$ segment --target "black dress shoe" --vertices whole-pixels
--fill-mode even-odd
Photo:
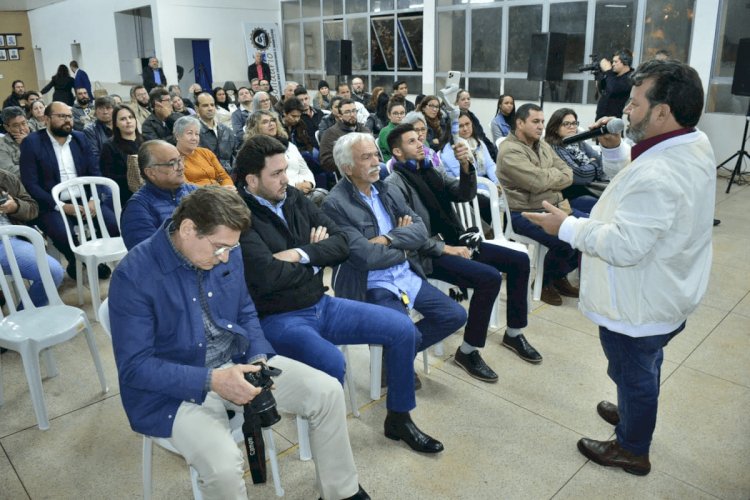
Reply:
[[[426,453],[437,453],[443,451],[443,444],[421,431],[411,419],[409,413],[399,413],[389,411],[384,423],[384,433],[387,438],[398,441],[402,440],[415,451]]]
[[[515,337],[511,337],[505,332],[502,342],[502,345],[513,351],[522,359],[531,363],[537,364],[542,362],[543,358],[535,348],[528,343],[523,334],[520,334]]]
[[[348,497],[342,500],[371,500],[371,498],[367,492],[363,489],[361,485],[357,485],[359,486],[358,492],[355,495]],[[322,497],[319,497],[319,500],[323,500]]]
[[[713,226],[718,226],[721,222],[721,220],[717,219],[713,219]]]
[[[610,424],[615,426],[619,424],[620,420],[618,409],[617,405],[607,401],[602,401],[596,406],[597,412],[601,417],[601,418]]]
[[[651,467],[648,454],[640,455],[635,455],[628,451],[622,448],[616,440],[610,441],[598,441],[586,438],[583,438],[578,441],[577,445],[580,452],[585,456],[596,463],[603,466],[619,467],[631,474],[642,476],[647,475],[650,471]]]
[[[105,264],[99,264],[97,269],[98,273],[98,278],[101,279],[106,279],[110,277],[111,275],[111,269]]]
[[[474,350],[469,354],[465,354],[458,348],[454,358],[455,363],[462,368],[471,376],[482,381],[494,383],[498,381],[498,375],[485,363],[480,354],[479,350]]]

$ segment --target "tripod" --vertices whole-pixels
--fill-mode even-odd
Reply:
[[[742,142],[740,149],[733,155],[717,166],[717,170],[732,160],[736,157],[737,159],[736,163],[731,175],[725,192],[729,194],[732,183],[735,181],[735,177],[738,177],[742,175],[741,168],[743,159],[746,157],[750,160],[750,155],[746,150],[746,146],[748,135],[748,126],[750,123],[750,104],[749,102],[745,123]]]

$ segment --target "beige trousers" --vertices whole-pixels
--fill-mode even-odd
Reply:
[[[267,364],[282,370],[282,374],[275,378],[275,388],[273,392],[279,411],[302,415],[309,423],[311,449],[316,470],[319,491],[324,499],[341,499],[354,495],[358,490],[358,477],[349,441],[343,388],[335,378],[294,360],[281,356],[274,356]],[[247,492],[243,474],[243,448],[238,447],[231,435],[226,409],[243,410],[211,391],[201,405],[183,402],[178,409],[169,441],[198,473],[198,483],[205,500],[220,499],[247,499]]]

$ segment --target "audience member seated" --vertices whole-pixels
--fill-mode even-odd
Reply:
[[[28,120],[28,124],[31,132],[47,128],[47,121],[44,112],[46,105],[42,100],[35,100],[29,107]]]
[[[579,290],[568,281],[567,275],[578,267],[578,252],[555,236],[548,235],[538,226],[520,215],[524,211],[545,211],[541,202],[546,201],[569,214],[583,217],[588,215],[572,207],[562,193],[563,189],[569,187],[574,179],[572,170],[554,151],[551,146],[541,139],[544,128],[544,113],[538,105],[528,103],[518,108],[515,119],[515,129],[500,145],[498,176],[504,189],[510,210],[513,228],[516,233],[534,239],[549,248],[544,265],[543,289],[541,299],[551,305],[562,305],[561,295],[578,298]]]
[[[12,91],[10,95],[3,101],[2,107],[5,108],[14,106],[21,107],[21,101],[25,93],[25,83],[21,80],[14,80],[12,83]]]
[[[508,94],[504,94],[499,97],[497,105],[496,114],[491,123],[491,133],[493,142],[497,142],[498,139],[502,137],[507,137],[512,130],[515,118],[515,102],[513,97]]]
[[[240,238],[248,289],[257,308],[263,330],[270,343],[279,354],[296,359],[333,376],[343,385],[346,366],[343,354],[335,345],[358,344],[378,344],[384,346],[389,390],[386,401],[388,412],[384,427],[386,437],[395,440],[403,440],[416,451],[434,453],[442,451],[443,445],[418,429],[408,414],[415,406],[413,365],[414,361],[416,328],[407,315],[382,307],[329,296],[323,284],[323,267],[339,265],[348,258],[349,250],[345,233],[325,214],[297,190],[287,186],[285,147],[275,139],[260,135],[247,140],[238,154],[237,177],[242,196],[253,214],[253,224]],[[344,106],[354,111],[352,100],[345,100]]]
[[[76,100],[72,108],[74,119],[74,130],[83,131],[87,125],[95,121],[95,111],[94,104],[85,88],[75,89]]]
[[[109,95],[113,100],[115,105],[122,105],[123,103],[123,101],[120,95],[116,94],[109,94]]]
[[[234,189],[231,177],[210,149],[199,147],[201,124],[197,118],[190,116],[185,116],[176,121],[174,127],[176,146],[184,161],[184,175],[188,182],[201,186],[208,185],[220,185],[230,189]]]
[[[315,133],[318,129],[320,123],[323,118],[324,113],[311,105],[309,93],[305,87],[300,86],[295,89],[294,93],[295,97],[299,100],[302,106],[302,112],[301,119],[306,128],[308,136],[313,146],[317,151],[319,149],[319,145],[315,137]],[[300,143],[296,145],[300,148]]]
[[[340,103],[342,99],[340,96],[334,96],[331,100],[330,109],[330,113],[324,116],[321,120],[318,127],[319,138],[319,144],[322,137],[323,133],[327,130],[335,125],[341,118],[339,109]]]
[[[584,141],[563,145],[562,138],[577,134],[579,122],[575,110],[568,108],[561,108],[554,112],[546,125],[545,141],[550,144],[557,155],[573,170],[573,184],[562,190],[563,196],[570,201],[572,206],[584,212],[590,213],[601,191],[595,191],[588,187],[595,181],[609,181],[602,167],[601,154],[596,152],[591,146]]]
[[[142,125],[151,114],[149,94],[147,90],[141,85],[137,85],[132,88],[130,93],[131,99],[129,104],[135,115],[138,123],[139,130],[143,131]]]
[[[374,137],[378,137],[381,131],[388,123],[388,108],[389,98],[388,94],[383,91],[382,92],[382,87],[377,87],[376,90],[379,88],[381,91],[376,94],[374,92],[373,97],[376,101],[374,111],[370,113],[366,123],[366,127],[371,130]]]
[[[378,146],[382,155],[382,160],[386,163],[391,157],[391,152],[389,148],[387,138],[389,134],[402,120],[406,114],[406,109],[404,104],[404,100],[396,96],[389,101],[387,109],[388,123],[380,132],[378,139]]]
[[[73,130],[73,114],[70,106],[60,102],[52,102],[46,109],[45,113],[49,121],[48,128],[32,133],[22,142],[20,161],[21,179],[27,191],[39,206],[38,225],[52,241],[54,245],[65,257],[68,263],[66,271],[74,280],[76,277],[75,255],[69,245],[66,229],[51,193],[53,187],[62,182],[82,176],[101,176],[98,165],[93,162],[90,146],[84,134]],[[102,213],[96,213],[94,201],[90,199],[88,203],[93,217],[103,217],[110,236],[119,236],[119,231],[113,208],[107,203],[101,203]],[[75,207],[72,203],[65,203],[63,210],[71,226],[76,226]],[[112,273],[105,263],[98,266],[99,277],[104,280]],[[84,201],[79,201],[78,208],[83,216],[84,208],[80,205]]]
[[[212,94],[216,109],[216,117],[217,121],[231,129],[232,127],[231,115],[237,108],[235,104],[230,101],[225,90],[220,87],[214,87]]]
[[[243,257],[237,249],[240,234],[250,227],[250,212],[237,194],[210,187],[198,190],[182,200],[172,219],[127,255],[117,267],[109,293],[109,306],[113,345],[118,371],[122,403],[134,432],[167,439],[184,456],[198,475],[197,483],[203,498],[247,498],[243,453],[230,433],[227,410],[237,412],[262,391],[244,379],[244,373],[258,371],[267,364],[283,371],[274,381],[274,397],[280,411],[299,414],[309,421],[311,447],[320,494],[324,498],[350,498],[364,500],[370,498],[360,486],[348,436],[343,388],[332,377],[294,360],[276,355],[263,333],[243,279]],[[192,297],[200,297],[198,311]]]
[[[170,98],[173,110],[173,112],[179,114],[183,116],[189,116],[195,114],[195,110],[186,106],[185,103],[180,95],[170,93]]]
[[[323,111],[327,111],[331,109],[331,105],[330,86],[325,80],[321,80],[318,84],[318,91],[315,97],[313,102],[313,106],[317,109]]]
[[[176,147],[162,140],[154,140],[143,143],[138,151],[138,163],[140,174],[144,180],[144,184],[130,199],[123,211],[121,219],[122,234],[125,245],[130,250],[134,247],[154,234],[165,221],[170,218],[184,196],[197,189],[196,185],[188,183],[184,175],[185,169],[184,161]]]
[[[451,124],[448,115],[441,111],[441,101],[437,96],[429,95],[423,98],[417,107],[417,111],[421,112],[426,120],[427,130],[427,134],[426,139],[429,146],[435,150],[439,150],[441,141],[444,141],[444,136],[450,133]]]
[[[213,96],[207,92],[203,92],[196,97],[196,110],[200,123],[200,146],[210,150],[218,159],[224,169],[228,173],[232,173],[232,163],[235,151],[235,139],[230,127],[219,121],[216,116],[216,108]]]
[[[247,119],[252,112],[253,96],[253,92],[246,87],[240,87],[237,93],[238,101],[237,109],[232,113],[231,117],[233,134],[235,139],[235,144],[238,148],[242,144],[245,131],[244,129]]]
[[[24,225],[33,221],[38,216],[38,204],[28,193],[17,176],[4,170],[0,169],[0,193],[5,201],[0,204],[0,226],[17,224]],[[30,297],[35,306],[40,307],[48,304],[48,299],[46,295],[37,264],[35,251],[33,245],[24,239],[12,238],[11,245],[22,277],[31,282],[28,291]],[[64,276],[62,265],[48,254],[46,258],[49,265],[55,286],[59,288]],[[5,274],[10,274],[11,270],[4,244],[0,244],[0,263]]]
[[[321,167],[327,172],[334,172],[337,170],[333,156],[333,148],[335,143],[338,138],[348,133],[355,132],[371,132],[356,121],[356,107],[354,102],[349,99],[342,99],[337,102],[338,106],[334,108],[338,113],[340,117],[336,124],[321,134],[320,145],[320,157]]]
[[[0,170],[8,172],[17,176],[20,175],[20,145],[25,138],[31,133],[24,110],[18,106],[11,106],[2,109],[2,121],[6,134],[0,138]]]
[[[457,94],[456,101],[455,103],[461,111],[466,111],[471,120],[477,138],[484,143],[492,158],[497,158],[497,149],[493,141],[490,140],[486,135],[478,119],[474,113],[470,111],[471,101],[471,97],[468,91],[464,90],[460,90]]]
[[[369,101],[372,95],[366,91],[365,85],[363,79],[359,77],[354,77],[351,81],[351,88],[352,92],[351,97],[354,101],[362,104],[366,108]]]
[[[138,150],[144,139],[137,128],[137,121],[133,112],[128,106],[115,106],[112,116],[113,130],[113,136],[102,147],[99,164],[102,175],[115,181],[119,186],[121,206],[125,207],[127,202],[133,194],[128,184],[128,166],[130,159],[138,154]]]
[[[162,139],[174,144],[175,140],[173,133],[173,127],[175,122],[181,115],[173,112],[171,101],[169,94],[163,87],[155,87],[149,94],[149,102],[153,111],[143,123],[141,130],[145,141],[146,140]]]
[[[40,90],[41,94],[45,94],[54,87],[54,90],[52,98],[53,102],[61,102],[70,106],[73,106],[75,100],[74,91],[74,78],[70,76],[69,68],[63,64],[58,66],[56,74],[52,76],[51,81]]]
[[[426,141],[427,131],[426,119],[422,113],[417,111],[408,112],[400,124],[409,124],[413,126],[419,140],[422,144],[425,158],[431,163],[433,167],[442,167],[439,154],[437,152],[430,148]],[[393,172],[393,166],[397,160],[393,157],[386,163],[386,171],[388,175]]]
[[[500,290],[503,272],[508,275],[506,316],[507,328],[501,344],[529,363],[541,363],[542,357],[523,335],[523,330],[528,324],[528,284],[530,269],[528,254],[483,241],[474,249],[469,249],[460,237],[465,232],[450,203],[471,201],[476,195],[476,170],[470,162],[469,150],[464,143],[454,145],[454,156],[460,163],[460,179],[448,177],[442,169],[435,168],[424,156],[423,145],[412,125],[404,124],[393,130],[388,138],[396,161],[393,172],[385,181],[394,191],[399,191],[425,225],[430,239],[420,250],[422,267],[427,277],[447,282],[460,287],[473,289],[463,343],[456,353],[455,362],[474,378],[495,383],[498,375],[483,361],[479,351],[485,344],[493,307]]]
[[[109,140],[113,134],[113,111],[114,103],[112,98],[108,96],[104,96],[95,99],[94,109],[95,121],[90,123],[84,128],[84,132],[91,146],[94,157],[94,161],[98,164],[103,144]]]
[[[259,91],[254,94],[252,101],[252,112],[259,111],[272,111],[273,107],[272,103],[271,96],[268,92],[263,91]]]
[[[343,99],[350,99],[355,103],[357,122],[364,126],[366,124],[369,114],[369,113],[365,107],[362,103],[352,99],[351,95],[351,91],[349,85],[345,83],[340,83],[337,87],[337,95]]]
[[[372,93],[369,100],[365,104],[367,110],[371,113],[376,112],[378,100],[379,96],[385,91],[385,88],[381,86],[377,86],[373,88]]]
[[[308,128],[303,120],[305,113],[304,106],[298,98],[294,97],[284,101],[283,110],[283,122],[289,137],[289,141],[295,145],[302,157],[313,174],[321,174],[322,172],[319,161],[319,150],[314,138],[310,136]]]
[[[404,101],[405,110],[408,112],[415,111],[415,104],[407,99],[408,95],[408,85],[404,80],[400,80],[393,83],[392,90],[393,88],[393,94],[392,98],[396,96],[400,96]]]
[[[181,89],[179,85],[169,85],[167,88],[171,98],[174,98],[174,96],[179,96],[184,106],[189,110],[193,110],[193,104],[189,97],[183,97],[181,93]],[[174,108],[174,101],[173,106]]]

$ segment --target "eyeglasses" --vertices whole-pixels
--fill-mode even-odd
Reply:
[[[406,113],[403,111],[392,111],[391,114],[393,116],[405,116]]]
[[[73,120],[73,115],[71,114],[66,114],[54,113],[49,116],[55,117],[62,120]]]
[[[173,159],[168,162],[156,163],[149,165],[152,167],[168,167],[175,171],[177,171],[181,165],[184,167],[184,159],[181,155],[180,157]]]
[[[564,127],[569,127],[573,126],[578,127],[579,125],[579,121],[563,121],[561,125]]]
[[[351,109],[344,111],[340,111],[340,114],[343,115],[352,115],[356,114],[356,109]]]
[[[439,105],[435,104],[429,104],[425,107],[432,109],[439,109],[440,107]]]
[[[240,246],[239,242],[234,245],[230,246],[221,246],[217,248],[217,244],[213,243],[206,235],[206,239],[216,248],[213,253],[214,256],[218,258],[236,248]]]
[[[171,102],[171,98],[167,96],[165,98],[161,99],[160,98],[160,102],[166,103],[167,102]]]

